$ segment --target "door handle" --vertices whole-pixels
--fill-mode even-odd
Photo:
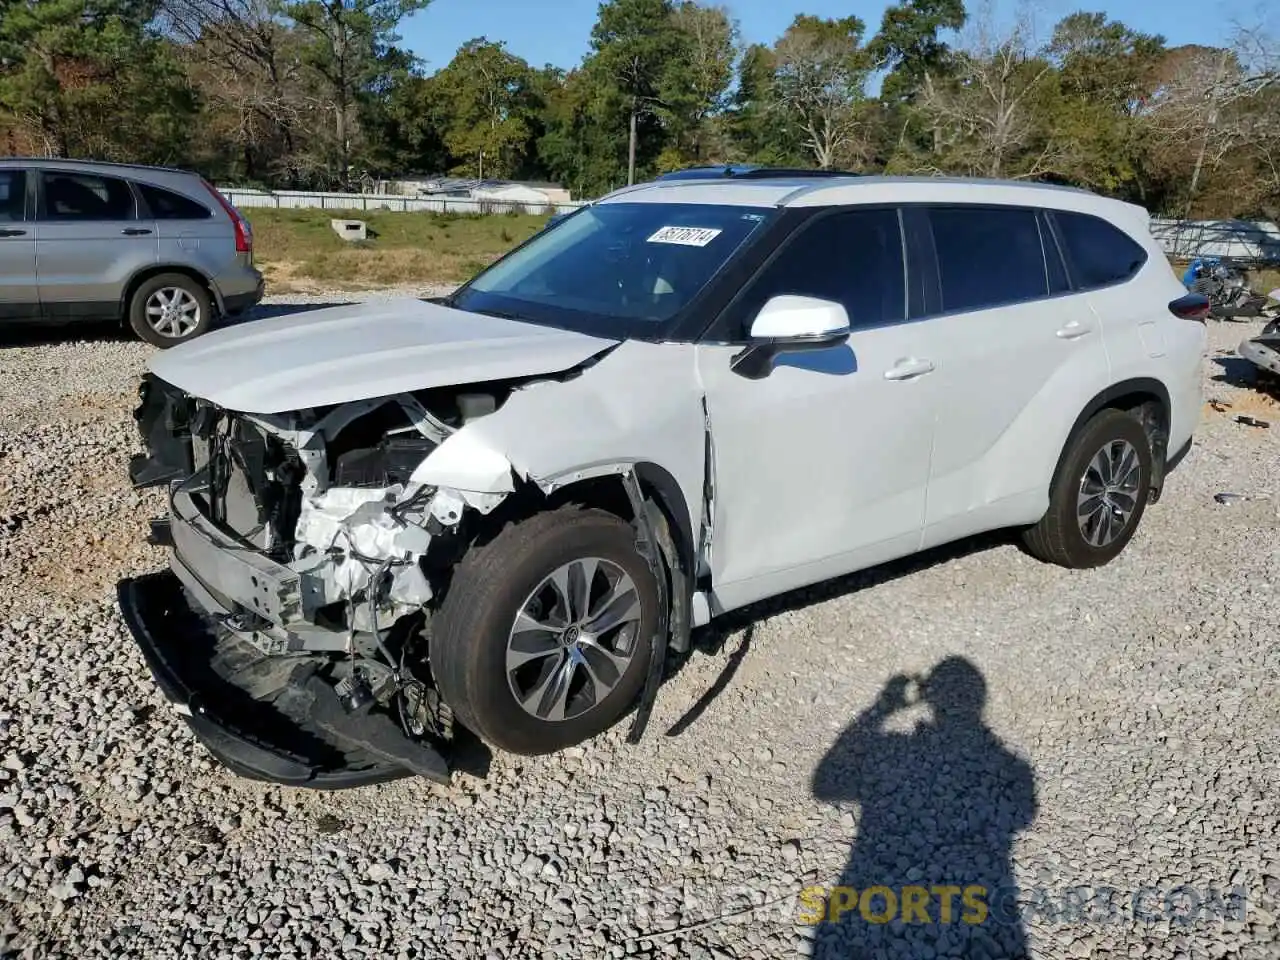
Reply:
[[[122,234],[128,236],[134,236],[147,235],[152,233],[151,229],[141,228],[127,228],[122,230]]]
[[[900,361],[884,373],[884,378],[893,381],[907,380],[924,375],[933,371],[935,367],[931,361],[923,359],[909,358]]]
[[[1088,334],[1091,332],[1091,328],[1076,321],[1071,321],[1056,331],[1056,336],[1061,339],[1071,340],[1079,338]]]
[[[0,229],[0,237],[14,237],[26,235],[26,231],[19,229]]]

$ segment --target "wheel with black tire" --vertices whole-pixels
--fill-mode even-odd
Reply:
[[[1144,427],[1134,416],[1116,409],[1105,409],[1092,418],[1071,442],[1050,492],[1050,506],[1042,519],[1023,534],[1027,550],[1042,560],[1071,568],[1092,568],[1107,564],[1123,550],[1138,527],[1148,501],[1153,465],[1150,442]]]
[[[128,308],[129,323],[134,332],[144,341],[161,348],[167,348],[192,339],[207,331],[212,323],[213,307],[209,293],[199,282],[183,274],[172,273],[158,275],[143,282],[134,293]]]
[[[435,681],[458,721],[492,745],[509,752],[528,755],[551,753],[594,737],[616,723],[636,702],[649,666],[651,637],[657,622],[658,589],[648,564],[636,551],[634,530],[626,521],[604,511],[567,505],[508,526],[489,542],[472,549],[456,568],[448,593],[431,623],[430,658]]]

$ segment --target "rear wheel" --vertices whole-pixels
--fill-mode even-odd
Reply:
[[[549,753],[591,738],[616,723],[636,701],[648,669],[651,636],[657,621],[658,590],[648,563],[636,553],[634,532],[628,523],[604,511],[569,506],[510,525],[489,543],[472,550],[457,568],[448,593],[431,626],[431,666],[442,695],[462,724],[496,747],[518,754]]]
[[[129,324],[134,331],[142,340],[161,348],[167,348],[194,338],[205,332],[211,324],[213,308],[210,296],[201,284],[188,276],[176,273],[159,275],[143,282],[135,292],[129,306]]]
[[[1150,441],[1142,424],[1133,415],[1110,408],[1095,415],[1072,442],[1050,492],[1050,505],[1044,517],[1023,535],[1028,550],[1042,560],[1071,568],[1091,568],[1107,564],[1122,551],[1137,529],[1149,497],[1153,465]]]

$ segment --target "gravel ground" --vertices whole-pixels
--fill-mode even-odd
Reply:
[[[29,958],[308,957],[620,957],[757,958],[849,955],[844,929],[812,924],[810,885],[1016,885],[1025,904],[1020,923],[988,924],[951,923],[863,925],[868,957],[1001,956],[1026,948],[1034,957],[1271,958],[1280,954],[1275,912],[1280,894],[1280,700],[1280,605],[1277,600],[1280,408],[1239,380],[1245,362],[1225,356],[1257,325],[1214,325],[1206,393],[1234,406],[1205,412],[1197,444],[1123,556],[1105,569],[1073,573],[1038,563],[996,536],[785,598],[699,637],[701,646],[662,691],[646,741],[627,747],[624,725],[583,747],[549,758],[492,757],[486,778],[460,772],[448,789],[413,780],[330,795],[245,782],[214,765],[158,694],[113,605],[116,579],[163,566],[161,553],[145,545],[145,520],[162,509],[157,493],[129,490],[124,463],[135,448],[132,390],[150,348],[106,335],[71,343],[49,334],[0,346],[0,640],[8,662],[0,689],[0,956]],[[933,707],[895,703],[893,675],[934,671],[923,693]],[[1240,411],[1274,421],[1270,431],[1234,423]],[[1213,500],[1222,490],[1251,497],[1227,506]],[[893,711],[884,730],[867,711]]]

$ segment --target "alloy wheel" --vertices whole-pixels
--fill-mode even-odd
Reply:
[[[509,633],[506,651],[506,670],[510,690],[525,711],[540,720],[558,722],[578,718],[601,704],[620,681],[634,658],[642,613],[640,598],[634,581],[620,566],[604,558],[586,557],[562,565],[542,580],[521,606]]]
[[[1105,547],[1115,541],[1126,529],[1138,506],[1142,479],[1141,461],[1134,446],[1126,440],[1113,440],[1104,445],[1090,461],[1080,482],[1077,515],[1080,530],[1086,542],[1095,547]]]
[[[164,287],[153,292],[148,298],[145,305],[146,321],[153,330],[163,336],[175,339],[187,336],[198,327],[201,317],[201,306],[195,297],[188,291],[180,287]]]

